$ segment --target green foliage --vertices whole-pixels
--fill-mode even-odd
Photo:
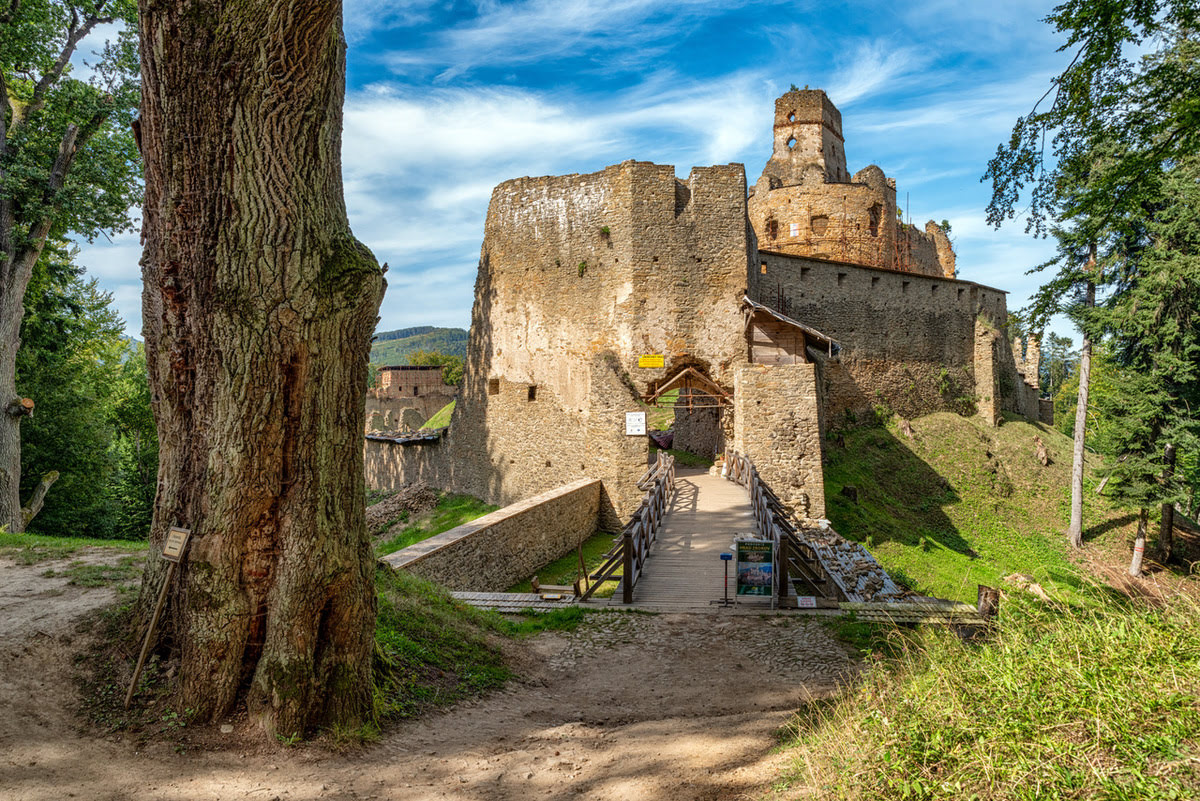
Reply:
[[[114,508],[114,531],[117,537],[133,539],[146,538],[150,527],[157,484],[158,452],[157,430],[152,412],[145,350],[141,342],[128,346],[116,381],[112,388],[110,419],[112,423],[114,436],[110,447],[116,471],[110,480],[109,489]]]
[[[462,384],[464,364],[462,356],[421,349],[410,354],[408,364],[416,366],[443,366],[442,379],[444,383],[456,387]]]
[[[12,203],[15,242],[19,247],[31,243],[25,239],[37,220],[48,214],[54,221],[53,232],[79,234],[90,240],[102,232],[125,230],[133,226],[127,210],[141,200],[140,159],[130,126],[139,103],[136,7],[134,0],[91,0],[69,3],[58,0],[29,0],[14,5],[13,17],[0,26],[0,77],[15,111],[7,109],[7,138],[0,159],[0,200]],[[101,48],[98,59],[88,59],[92,70],[86,82],[73,77],[69,62],[60,75],[56,66],[65,49],[68,57],[76,45],[68,41],[68,28],[74,22],[79,33],[89,24],[116,22],[122,24],[115,38]],[[46,189],[64,132],[71,123],[79,127],[76,155],[61,191],[48,195]],[[95,37],[82,39],[87,50]]]
[[[380,568],[376,575],[378,602],[374,651],[375,717],[377,723],[411,716],[425,709],[450,703],[501,685],[511,676],[498,648],[488,636],[503,627],[502,619],[474,609],[453,599],[443,588],[405,572]]]
[[[1041,343],[1042,359],[1039,372],[1039,382],[1042,389],[1052,398],[1056,396],[1069,376],[1073,374],[1080,355],[1072,349],[1073,341],[1069,338],[1050,332]]]
[[[456,401],[450,401],[420,427],[424,429],[437,429],[449,426],[456,403]]]
[[[981,644],[966,644],[945,630],[928,628],[910,637],[895,636],[896,659],[877,660],[863,681],[836,703],[802,708],[791,726],[792,745],[804,748],[794,763],[792,777],[819,788],[821,797],[853,799],[897,798],[918,799],[1173,799],[1194,798],[1200,789],[1194,734],[1200,722],[1200,642],[1194,635],[1200,616],[1195,602],[1183,596],[1161,611],[1143,608],[1089,588],[1080,607],[1068,608],[1036,604],[1026,596],[1007,596],[994,636]]]
[[[487,504],[469,495],[442,494],[435,509],[418,517],[401,530],[376,546],[376,554],[380,556],[386,555],[424,540],[475,519],[496,510],[496,506]]]
[[[1100,411],[1112,422],[1102,450],[1120,461],[1113,462],[1113,495],[1139,507],[1184,500],[1181,481],[1161,482],[1163,445],[1173,443],[1181,450],[1194,453],[1200,445],[1200,182],[1200,158],[1194,155],[1180,161],[1163,175],[1161,199],[1145,217],[1147,241],[1144,247],[1130,250],[1121,278],[1123,290],[1114,296],[1101,315],[1113,343],[1114,360],[1121,368],[1115,373],[1118,389]]]
[[[115,533],[108,482],[115,466],[110,448],[114,434],[109,414],[113,389],[121,376],[122,324],[111,304],[111,296],[101,291],[94,280],[83,280],[83,270],[70,263],[70,256],[61,245],[50,245],[38,263],[26,299],[17,364],[18,387],[37,403],[35,415],[22,421],[22,497],[28,497],[44,473],[57,469],[61,476],[47,496],[45,507],[31,523],[32,531],[110,538]]]
[[[45,507],[31,523],[32,530],[44,533],[104,537],[142,538],[148,533],[157,477],[157,437],[151,409],[144,351],[140,344],[129,345],[122,336],[122,323],[113,308],[111,296],[99,290],[95,280],[84,280],[82,269],[71,263],[71,255],[61,243],[49,243],[37,265],[26,296],[17,364],[18,386],[37,402],[35,415],[22,421],[22,495],[26,498],[45,472],[58,471],[61,475],[46,497]]]
[[[375,334],[370,355],[370,364],[377,366],[402,365],[411,363],[409,359],[412,353],[422,350],[453,356],[466,357],[467,330],[457,328],[443,328],[419,327]]]

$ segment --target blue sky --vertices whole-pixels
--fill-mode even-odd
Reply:
[[[850,173],[875,162],[897,181],[899,201],[919,226],[929,219],[951,220],[960,277],[1010,291],[1009,309],[1023,307],[1039,281],[1024,272],[1052,255],[1052,245],[1026,235],[1019,219],[993,231],[983,218],[991,187],[980,181],[988,159],[1065,63],[1050,27],[1041,22],[1054,3],[1025,0],[901,3],[772,2],[688,0],[521,0],[517,2],[427,2],[423,0],[345,0],[348,71],[343,160],[347,206],[354,233],[390,266],[379,330],[421,325],[467,326],[489,194],[496,183],[518,176],[590,172],[630,158],[674,165],[682,177],[694,166],[741,161],[752,184],[770,155],[773,100],[793,84],[825,89],[841,111]],[[140,249],[136,234],[83,246],[79,261],[113,294],[131,335],[140,336]]]

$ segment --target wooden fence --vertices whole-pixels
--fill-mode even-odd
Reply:
[[[633,588],[641,574],[649,550],[656,537],[663,518],[675,492],[675,458],[659,450],[655,462],[637,482],[638,488],[645,491],[641,504],[614,542],[614,547],[606,554],[604,563],[590,576],[589,585],[579,600],[587,600],[599,586],[608,581],[622,581],[622,603],[633,603]]]
[[[771,489],[761,480],[753,463],[748,457],[732,451],[728,452],[722,475],[745,488],[749,491],[758,537],[774,542],[773,587],[779,604],[783,605],[788,598],[789,585],[793,585],[798,593],[836,600],[844,599],[845,595],[823,566],[814,549],[800,537],[789,517],[788,512]]]

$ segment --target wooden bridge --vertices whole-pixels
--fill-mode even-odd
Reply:
[[[787,513],[748,459],[732,453],[720,476],[701,469],[676,469],[673,458],[660,455],[638,483],[647,493],[602,565],[570,592],[514,598],[503,594],[455,593],[467,602],[504,611],[517,611],[516,606],[541,610],[572,603],[663,611],[705,611],[724,604],[728,568],[728,597],[740,611],[760,612],[776,608],[795,609],[802,597],[815,609],[852,612],[865,619],[895,622],[983,623],[973,606],[911,596],[899,587],[863,547],[836,534],[826,521],[799,523]],[[737,538],[770,540],[773,544],[771,595],[736,596],[736,563],[721,560],[722,553],[734,553]],[[595,597],[598,588],[614,581],[619,584],[610,599]]]

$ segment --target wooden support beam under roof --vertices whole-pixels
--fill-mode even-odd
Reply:
[[[644,398],[645,402],[652,405],[657,405],[657,400],[664,394],[672,389],[687,390],[699,390],[700,394],[712,397],[716,403],[693,404],[690,400],[691,395],[689,391],[688,408],[715,408],[731,403],[732,399],[719,385],[693,367],[689,366],[680,371],[665,382],[652,394]]]
[[[835,356],[841,348],[834,340],[820,332],[749,298],[743,297],[743,308],[745,320],[744,327],[748,332],[755,314],[764,314],[785,325],[793,327],[803,332],[807,340],[811,343],[819,344],[826,351],[826,355],[830,357]]]

